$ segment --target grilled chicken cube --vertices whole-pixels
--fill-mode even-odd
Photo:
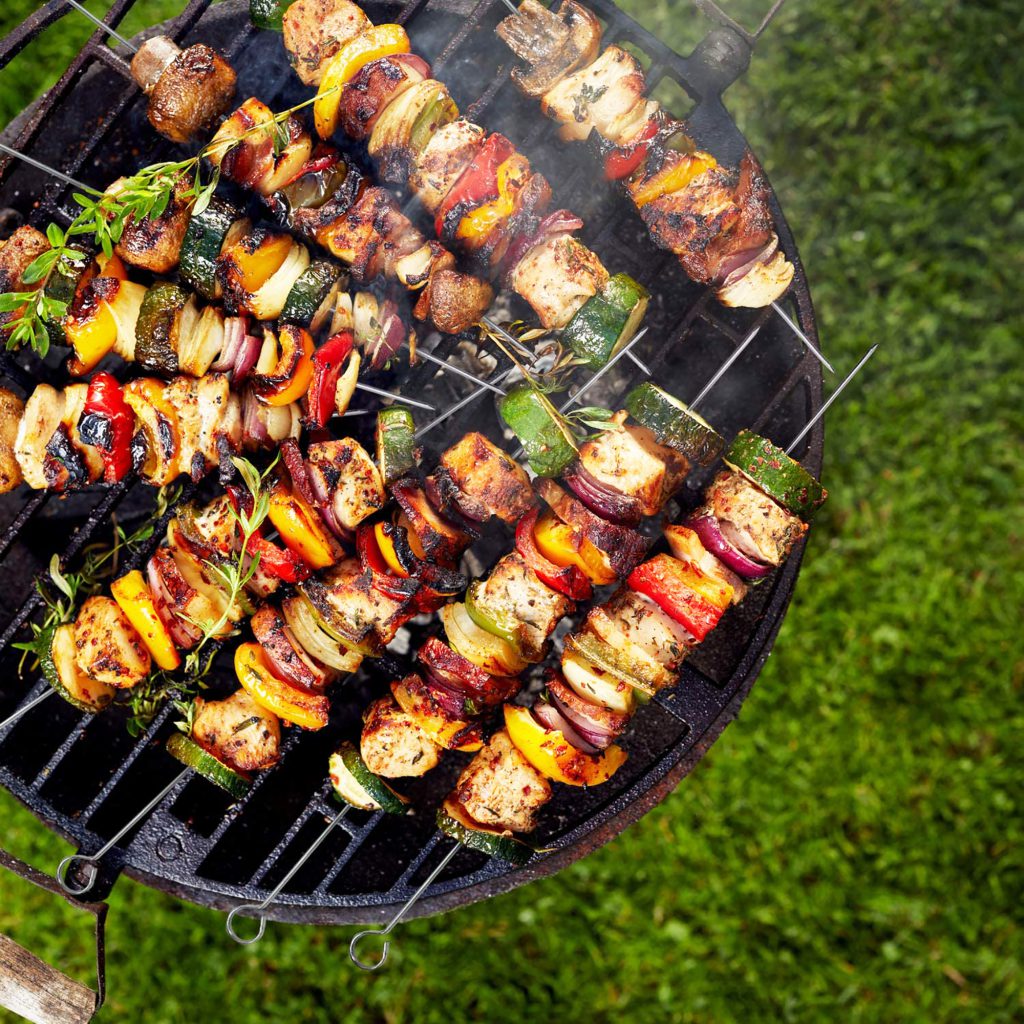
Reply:
[[[618,142],[613,133],[614,126],[624,123],[637,106],[646,102],[644,96],[646,85],[642,69],[634,57],[619,47],[611,45],[588,66],[565,78],[544,95],[541,102],[544,113],[562,124],[559,133],[564,140],[584,140],[594,128],[609,141]]]
[[[608,273],[594,253],[568,233],[555,235],[530,248],[511,272],[511,285],[533,308],[545,328],[562,329],[583,304],[607,283]]]
[[[346,438],[311,444],[308,449],[308,471],[316,486],[324,493],[329,493],[333,511],[339,523],[348,529],[353,529],[385,504],[387,497],[379,471],[371,456],[354,440]]]
[[[724,538],[744,554],[762,564],[777,567],[786,559],[792,547],[807,531],[807,525],[783,508],[738,472],[724,471],[717,475],[707,493],[706,507],[717,519]]]
[[[165,390],[165,395],[174,408],[177,417],[179,441],[178,462],[180,472],[190,475],[195,482],[205,476],[206,466],[205,458],[199,446],[202,419],[200,409],[197,382],[193,377],[177,376],[170,381]]]
[[[441,455],[441,465],[469,505],[483,514],[473,516],[482,521],[494,515],[509,524],[514,524],[532,508],[536,500],[529,478],[524,469],[507,454],[478,432],[470,432]]]
[[[15,293],[30,290],[38,285],[25,284],[22,277],[31,263],[51,247],[45,235],[33,227],[25,225],[15,230],[5,242],[0,242],[0,293]],[[0,332],[22,315],[24,305],[13,310],[0,312]]]
[[[104,596],[92,596],[84,603],[74,624],[75,658],[80,670],[95,680],[120,688],[131,688],[143,680],[149,672],[151,664],[149,651],[119,605],[111,598]]]
[[[260,705],[242,688],[227,698],[217,701],[207,701],[200,697],[195,698],[196,709],[192,727],[192,738],[219,759],[244,772],[266,769],[274,766],[279,761],[281,732],[279,719]]]
[[[234,69],[208,45],[197,43],[178,53],[164,69],[149,92],[148,117],[155,130],[174,142],[185,143],[198,136],[229,108],[234,97],[237,79]],[[132,63],[134,72],[138,53]]]
[[[696,642],[688,630],[666,613],[652,600],[627,587],[622,587],[605,606],[606,615],[588,616],[588,626],[605,641],[621,649],[614,638],[619,638],[631,649],[640,649],[647,658],[674,672]]]
[[[126,222],[122,235],[115,248],[115,252],[127,263],[160,274],[168,273],[177,266],[182,242],[189,223],[194,197],[188,197],[184,194],[191,191],[194,183],[188,175],[182,175],[176,182],[173,195],[167,207],[159,217],[148,217],[137,221],[132,215]],[[114,182],[106,191],[116,197],[124,189],[126,180],[122,178]]]
[[[513,551],[500,559],[484,584],[476,589],[474,599],[476,606],[485,614],[499,621],[513,620],[518,626],[517,635],[518,645],[524,657],[530,660],[537,660],[543,656],[547,640],[562,618],[572,610],[574,605],[568,598],[545,585],[518,552]]]
[[[38,384],[29,398],[18,425],[14,449],[14,453],[25,480],[32,489],[46,490],[51,482],[45,468],[49,458],[46,448],[61,423],[64,415],[65,401],[63,393],[46,384]]]
[[[518,87],[527,95],[539,97],[550,90],[559,80],[592,62],[598,53],[602,32],[601,24],[595,15],[573,0],[564,0],[556,13],[535,0],[522,0],[517,13],[506,18],[498,25],[496,32],[515,54],[529,65],[529,70],[515,69],[512,76]]]
[[[549,781],[529,763],[513,744],[505,729],[497,732],[462,773],[458,781],[455,796],[471,818],[484,825],[520,832],[533,831],[539,809],[550,800],[552,793]]]
[[[621,424],[626,414],[621,414],[608,428],[581,446],[579,452],[580,463],[593,477],[612,488],[640,500],[644,516],[656,515],[682,484],[689,469],[688,460],[678,452],[658,443],[653,433],[644,426]]]
[[[208,547],[214,552],[223,556],[230,555],[235,549],[239,534],[239,524],[230,499],[227,495],[221,495],[196,510],[189,518],[190,529],[200,542]]]
[[[219,464],[225,442],[231,450],[238,450],[241,442],[241,423],[238,399],[231,391],[227,375],[222,373],[208,373],[197,380],[197,398],[200,417],[198,448],[204,459],[208,468]]]
[[[440,760],[441,749],[427,734],[413,716],[401,710],[391,696],[380,699],[371,704],[366,713],[360,743],[360,754],[368,769],[376,774],[386,778],[415,777],[422,776],[434,768]]]
[[[474,158],[486,135],[486,130],[462,118],[444,126],[434,133],[427,144],[416,158],[409,184],[429,213],[434,214],[453,185]]]
[[[16,442],[25,410],[25,402],[12,392],[4,388],[0,388],[0,494],[8,493],[23,481],[23,473],[16,456]]]
[[[348,0],[297,0],[285,10],[283,18],[283,41],[291,62],[299,78],[306,86],[317,86],[330,59],[347,43],[373,25],[361,8]]]

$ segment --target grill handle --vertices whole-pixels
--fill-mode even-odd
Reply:
[[[44,874],[0,849],[0,865],[20,878],[60,897],[71,906],[90,914],[94,920],[97,983],[95,991],[75,980],[30,952],[6,935],[0,934],[0,1006],[12,1011],[35,1024],[82,1024],[91,1020],[104,1001],[105,991],[105,922],[108,904],[83,902],[66,896],[52,876]]]

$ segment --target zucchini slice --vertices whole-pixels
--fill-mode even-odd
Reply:
[[[97,268],[94,260],[90,257],[79,260],[67,258],[58,260],[43,288],[44,297],[61,302],[69,309],[75,299],[79,289],[83,285],[94,275]],[[52,344],[68,345],[61,317],[52,317],[44,312],[43,321]]]
[[[165,375],[177,373],[179,369],[177,350],[182,332],[182,318],[185,307],[190,304],[194,319],[196,312],[194,297],[177,285],[167,282],[157,282],[148,289],[142,302],[136,324],[135,361],[144,369]]]
[[[230,244],[251,225],[248,219],[239,216],[238,211],[229,203],[215,196],[203,211],[192,214],[181,245],[179,261],[181,279],[206,299],[216,299],[222,295],[222,287],[216,276],[216,261],[225,246]]]
[[[562,419],[546,397],[542,396],[528,381],[521,381],[512,387],[500,401],[499,411],[506,424],[520,440],[532,469],[540,476],[559,476],[577,457],[576,441]]]
[[[766,494],[793,514],[803,519],[810,519],[827,497],[827,492],[817,480],[795,460],[767,439],[744,429],[737,436],[727,453],[724,460],[728,466],[741,474]]]
[[[636,421],[653,432],[658,442],[679,451],[692,462],[704,466],[709,466],[718,458],[725,446],[725,441],[703,418],[688,409],[686,405],[661,388],[649,382],[643,382],[630,392],[625,403],[627,409]]]
[[[619,679],[636,690],[653,697],[657,691],[654,685],[638,676],[620,652],[589,631],[585,630],[565,637],[564,650],[578,655],[597,668]]]
[[[166,744],[167,751],[178,760],[237,799],[244,797],[250,788],[251,780],[245,775],[221,761],[183,733],[178,732],[171,735]]]
[[[650,296],[645,288],[626,274],[618,274],[610,278],[600,293],[591,297],[575,314],[563,332],[563,341],[580,360],[593,369],[598,369],[605,365],[634,337],[646,311]]]
[[[340,273],[336,266],[325,260],[316,260],[308,265],[295,281],[285,301],[280,317],[281,321],[310,326],[326,298],[330,295],[338,280]]]
[[[378,412],[376,432],[376,448],[378,467],[385,485],[389,486],[416,467],[415,424],[411,410],[403,406],[396,405],[383,408]]]
[[[79,669],[75,657],[74,626],[70,622],[47,630],[43,635],[43,652],[40,657],[40,665],[46,680],[61,697],[79,710],[91,714],[101,711],[112,702],[116,691],[114,687],[91,678]]]
[[[382,810],[391,814],[401,815],[407,812],[407,800],[395,791],[378,776],[369,770],[358,751],[351,742],[346,742],[329,758],[329,774],[336,796],[342,801],[360,809],[369,811]]]
[[[438,812],[436,820],[438,829],[467,847],[501,859],[515,865],[521,865],[527,862],[534,853],[534,849],[511,835],[483,825],[473,820],[452,797],[448,797]]]
[[[251,21],[254,26],[259,29],[279,32],[283,32],[283,18],[284,10],[287,5],[280,0],[250,0],[249,8]]]

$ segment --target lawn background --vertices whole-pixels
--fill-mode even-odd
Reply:
[[[224,937],[223,918],[122,880],[110,900],[108,1022],[378,1021],[1007,1021],[1024,1017],[1022,959],[1022,780],[1024,384],[1020,285],[1024,264],[1021,13],[1015,0],[976,5],[902,0],[791,2],[761,42],[749,75],[728,94],[729,104],[768,169],[802,249],[828,354],[845,369],[875,340],[884,346],[859,383],[829,416],[825,479],[833,496],[816,522],[797,592],[775,650],[743,714],[678,791],[615,842],[560,875],[465,911],[405,926],[386,970],[370,978],[351,968],[346,954],[350,931],[271,926],[260,946],[242,950]],[[3,878],[0,882],[0,930],[89,976],[84,923]],[[88,30],[72,15],[0,77],[0,114],[5,122],[50,81]],[[0,794],[3,845],[44,869],[56,863],[64,847],[6,794]],[[704,27],[686,2],[628,0],[623,4],[669,43],[686,50]],[[27,0],[7,0],[0,18],[4,32],[34,6]],[[149,3],[130,31],[176,7]],[[750,21],[762,6],[746,0],[729,8]]]

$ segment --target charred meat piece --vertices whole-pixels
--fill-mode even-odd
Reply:
[[[432,137],[417,157],[409,184],[429,213],[436,214],[438,207],[462,173],[470,164],[484,140],[487,131],[463,118],[441,127]]]
[[[489,284],[477,277],[450,269],[443,269],[432,274],[423,294],[414,311],[414,315],[421,320],[428,320],[442,333],[457,334],[477,324],[490,306],[494,296],[493,290]]]
[[[402,54],[375,60],[363,66],[352,80],[344,86],[339,108],[341,130],[347,137],[359,140],[368,139],[385,109],[411,87],[425,80],[429,74],[429,66],[420,57],[410,54]]]
[[[294,69],[303,83],[308,86],[318,86],[327,63],[342,47],[372,25],[371,21],[357,5],[347,0],[297,0],[285,10],[283,18],[283,41]]]
[[[409,540],[414,552],[418,557],[436,562],[442,565],[453,566],[473,539],[466,531],[444,517],[432,506],[424,489],[413,480],[403,479],[392,484],[392,495],[402,511],[402,524],[409,532]]]
[[[512,697],[520,688],[518,677],[492,675],[477,666],[437,638],[431,638],[420,647],[417,656],[426,669],[428,682],[441,685],[464,701],[458,713],[466,715],[478,715],[482,707],[495,706]]]
[[[76,660],[80,670],[95,680],[120,688],[131,688],[140,682],[149,673],[151,662],[148,650],[120,607],[111,597],[93,596],[84,603],[74,625]]]
[[[551,799],[552,791],[549,781],[529,763],[517,749],[504,729],[494,735],[460,776],[454,796],[471,817],[482,824],[518,832],[529,832],[535,827],[537,814],[541,807]]]
[[[807,525],[786,510],[737,472],[723,471],[718,474],[706,494],[706,507],[718,521],[723,537],[749,558],[762,564],[777,567],[787,558],[792,546],[807,532]]]
[[[462,439],[443,453],[440,460],[441,466],[461,494],[460,506],[466,514],[481,522],[494,515],[509,524],[514,524],[534,506],[536,500],[529,478],[524,469],[507,454],[478,432],[466,433]]]
[[[178,179],[171,199],[163,213],[158,217],[149,217],[139,220],[129,216],[115,250],[126,263],[160,274],[168,273],[177,266],[181,245],[188,227],[194,198],[186,195],[192,188],[192,181],[185,175]],[[116,197],[123,188],[124,178],[116,180],[106,191]]]
[[[595,15],[572,0],[564,0],[556,12],[549,10],[536,0],[522,0],[518,13],[505,18],[497,27],[496,32],[515,54],[529,65],[529,70],[517,69],[511,75],[522,92],[533,97],[542,96],[564,77],[591,63],[597,55],[602,35],[601,25]]]
[[[220,760],[243,772],[248,772],[270,768],[278,762],[280,753],[280,723],[277,717],[263,708],[242,688],[227,698],[217,701],[207,701],[200,697],[195,698],[196,709],[192,727],[192,738]]]
[[[439,763],[441,749],[429,736],[413,716],[401,710],[391,696],[374,701],[367,710],[360,742],[360,754],[368,769],[378,775],[388,778],[423,776]]]
[[[270,605],[265,605],[251,618],[250,623],[254,636],[263,648],[276,674],[293,685],[309,693],[322,694],[331,678],[331,673],[308,655],[293,635],[278,609]]]
[[[327,496],[338,522],[347,529],[353,529],[386,503],[387,497],[379,472],[372,458],[355,440],[345,439],[310,444],[308,451],[307,467],[315,492]]]
[[[544,327],[557,329],[565,326],[582,305],[605,285],[608,279],[608,273],[594,253],[568,233],[560,233],[544,240],[527,251],[511,272],[511,285],[533,308]]]
[[[25,291],[38,286],[26,285],[23,281],[23,275],[32,262],[50,248],[46,236],[34,228],[26,225],[15,230],[5,242],[0,242],[0,293],[12,293]],[[14,310],[0,312],[0,332],[22,315],[24,305]]]
[[[639,425],[624,425],[615,421],[608,428],[582,445],[579,450],[580,464],[597,480],[613,489],[636,498],[641,504],[643,515],[656,515],[682,484],[689,469],[687,459],[675,450],[659,444],[651,431]]]
[[[25,402],[12,392],[4,388],[0,388],[0,494],[8,493],[23,481],[23,473],[16,456],[16,444],[25,410]]]

